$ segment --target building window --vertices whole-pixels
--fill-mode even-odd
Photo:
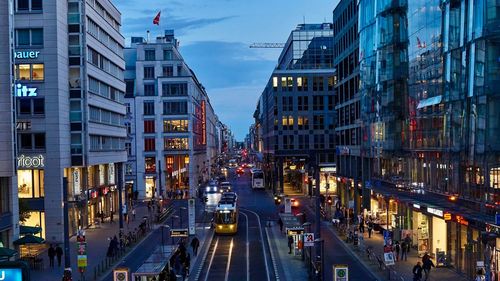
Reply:
[[[324,108],[324,97],[322,96],[313,96],[313,110],[323,110]]]
[[[320,129],[324,129],[324,116],[322,115],[314,115],[313,118],[313,129],[316,130]]]
[[[498,167],[490,169],[490,187],[496,189],[500,189],[500,167]]]
[[[278,85],[278,77],[272,77],[273,89],[273,91],[277,91]]]
[[[297,90],[300,91],[308,91],[308,78],[306,77],[297,77]]]
[[[173,56],[172,55],[172,51],[170,50],[163,50],[163,60],[172,60]]]
[[[144,141],[144,150],[147,151],[155,151],[155,139],[153,138],[145,138]]]
[[[307,116],[298,116],[297,122],[298,126],[298,129],[300,130],[307,129],[305,130],[309,129],[308,118]]]
[[[283,130],[293,130],[293,126],[294,122],[293,116],[283,116],[282,118],[282,122]]]
[[[17,170],[18,184],[18,198],[37,198],[44,197],[44,170]]]
[[[324,86],[323,81],[324,81],[323,77],[313,77],[313,91],[324,91]]]
[[[17,101],[18,105],[17,108],[17,114],[22,115],[43,115],[45,114],[44,109],[44,98],[36,98],[34,99],[18,99]]]
[[[16,3],[16,10],[19,11],[41,11],[42,9],[42,0],[17,0]]]
[[[156,158],[154,157],[145,157],[145,172],[148,173],[156,173]]]
[[[177,76],[182,76],[182,65],[177,65]]]
[[[183,132],[187,132],[188,130],[188,120],[179,120],[176,119],[172,120],[164,120],[163,123],[164,132],[169,133]]]
[[[154,71],[155,68],[151,66],[147,66],[147,68],[145,65],[144,70],[144,79],[153,79],[155,78]]]
[[[143,114],[146,115],[153,115],[155,114],[154,105],[154,101],[144,101],[143,108]]]
[[[132,98],[134,96],[135,88],[135,81],[133,80],[125,80],[126,86],[126,92],[125,94],[127,98]]]
[[[329,78],[328,76],[328,91],[333,91],[334,85],[335,85],[335,81],[334,76],[330,76]]]
[[[187,87],[187,83],[163,83],[162,86],[162,95],[165,96],[186,96],[188,93]]]
[[[172,77],[173,75],[173,66],[163,66],[163,76],[166,77]]]
[[[44,64],[16,64],[15,67],[15,74],[16,80],[27,81],[43,81],[44,79]]]
[[[324,144],[325,146],[324,139],[324,135],[314,135],[314,149],[324,149]]]
[[[0,177],[0,213],[6,213],[11,211],[10,208],[10,199],[9,201],[10,195],[10,191],[9,178],[5,177]],[[8,243],[3,244],[8,246]],[[19,184],[19,179],[18,182]]]
[[[185,150],[189,149],[189,142],[187,137],[184,137],[180,138],[165,138],[164,149],[175,150]]]
[[[144,120],[144,133],[154,133],[155,131],[155,121],[153,120]]]
[[[188,113],[187,108],[187,101],[177,101],[175,102],[164,102],[163,105],[163,114],[166,115],[183,115]]]
[[[145,50],[145,60],[148,61],[154,61],[155,59],[155,50],[153,49],[151,50]]]
[[[18,138],[19,146],[20,150],[44,150],[45,148],[45,133],[19,133]]]
[[[298,99],[298,110],[301,111],[308,111],[308,96],[299,96]]]
[[[16,29],[16,45],[19,46],[43,46],[43,29],[41,28],[32,28],[30,29]]]
[[[144,96],[155,96],[155,85],[153,84],[144,84]]]

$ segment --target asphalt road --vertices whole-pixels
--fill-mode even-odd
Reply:
[[[245,174],[240,177],[235,176],[233,168],[229,173],[229,179],[233,186],[233,190],[238,194],[239,206],[239,221],[237,234],[232,236],[216,235],[211,243],[202,271],[199,281],[219,281],[236,280],[245,281],[254,280],[258,281],[275,280],[274,273],[272,267],[266,235],[263,228],[268,217],[276,212],[276,208],[272,199],[262,190],[252,190],[251,185],[251,177],[248,169],[245,170]]]

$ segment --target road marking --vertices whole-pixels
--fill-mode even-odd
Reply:
[[[233,241],[234,238],[231,239],[230,247],[229,251],[228,260],[226,267],[225,281],[228,281],[230,265],[231,261],[233,246],[234,246]]]
[[[246,209],[244,210],[254,214],[257,218],[259,226],[259,230],[261,243],[263,251],[262,251],[263,253],[265,264],[267,276],[267,280],[270,281],[271,281],[270,276],[270,272],[266,254],[263,236],[261,223],[260,220],[260,216],[256,213],[250,210]]]
[[[251,280],[250,279],[250,268],[249,249],[249,233],[248,217],[245,213],[241,212],[242,215],[245,216],[246,220],[246,261],[247,277],[247,281]]]
[[[269,229],[265,228],[266,236],[268,243],[271,256],[271,259],[273,264],[275,275],[275,280],[280,280],[279,275],[279,273],[275,257],[274,249],[272,248],[270,240],[268,230]]]
[[[213,262],[217,247],[218,247],[219,237],[218,237],[214,246],[214,249],[211,256],[207,270],[206,276],[205,277],[205,281],[209,280],[208,279],[209,273]]]

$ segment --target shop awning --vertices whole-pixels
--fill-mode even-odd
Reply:
[[[425,107],[435,105],[441,103],[442,99],[442,95],[438,95],[438,96],[433,97],[422,100],[420,100],[418,105],[417,108],[418,109],[424,108]]]
[[[36,234],[41,232],[41,227],[27,226],[21,225],[20,228],[20,233],[21,235],[32,234]]]
[[[31,234],[29,234],[12,242],[16,245],[35,244],[40,244],[44,243],[44,239],[33,235]]]

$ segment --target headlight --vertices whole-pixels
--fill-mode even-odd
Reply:
[[[230,229],[233,229],[234,227],[234,225],[230,225]]]
[[[222,225],[218,225],[218,228],[221,229],[224,227]]]
[[[211,190],[210,189],[209,187],[206,187],[206,190],[207,192]]]

